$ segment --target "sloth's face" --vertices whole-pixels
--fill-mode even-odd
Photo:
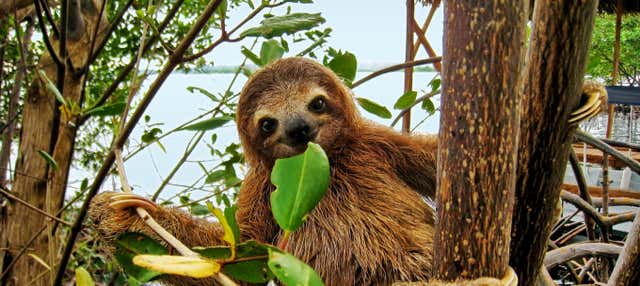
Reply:
[[[315,84],[292,84],[288,86],[275,88],[266,95],[261,96],[260,100],[250,121],[253,134],[257,134],[254,139],[259,152],[267,158],[274,159],[288,157],[302,153],[306,149],[308,141],[319,144],[327,151],[341,133],[344,121],[339,113],[338,102],[324,89]]]

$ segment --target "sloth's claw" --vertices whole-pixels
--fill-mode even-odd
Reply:
[[[150,212],[154,212],[158,208],[155,203],[143,197],[137,195],[131,194],[116,194],[111,197],[111,201],[109,204],[109,206],[115,209],[122,210],[129,208],[135,208],[140,207]]]

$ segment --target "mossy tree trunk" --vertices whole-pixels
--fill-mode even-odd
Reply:
[[[53,215],[57,215],[62,207],[70,168],[72,160],[79,114],[75,111],[64,112],[52,93],[46,88],[42,79],[35,77],[24,99],[18,157],[15,169],[15,179],[12,186],[12,193],[32,205]],[[54,270],[59,259],[60,247],[53,222],[16,202],[11,202],[8,207],[6,224],[0,227],[8,232],[8,250],[5,254],[5,262],[14,264],[5,280],[10,285],[50,285],[54,274],[32,258],[25,255],[17,257],[21,249],[27,247],[27,253],[34,253]],[[107,23],[106,16],[98,23],[98,9],[101,5],[99,0],[90,1],[70,0],[69,12],[70,24],[68,28],[66,45],[68,60],[62,57],[61,62],[65,63],[64,88],[60,91],[66,102],[82,106],[82,85],[85,75],[82,67],[88,60],[92,44],[96,25],[104,26],[98,30],[102,32]],[[32,73],[36,75],[42,69],[52,82],[57,82],[57,66],[50,53],[45,53]],[[57,163],[57,170],[48,164],[38,151],[44,151],[51,155]],[[57,48],[59,44],[54,41],[51,46]],[[62,54],[56,49],[57,55]],[[32,237],[37,238],[31,242]]]
[[[515,269],[520,281],[520,285],[534,285],[546,251],[546,247],[554,220],[555,209],[557,205],[572,140],[572,133],[567,121],[572,111],[578,103],[597,4],[597,0],[573,1],[536,1],[522,102],[516,193],[516,203],[514,207],[510,265]]]
[[[519,97],[521,93],[520,75],[523,66],[527,9],[524,1],[446,1],[444,6],[445,28],[443,79],[439,141],[437,210],[438,220],[434,245],[434,275],[441,280],[472,279],[484,276],[502,278],[508,265],[511,218],[516,174],[518,138],[520,119]]]

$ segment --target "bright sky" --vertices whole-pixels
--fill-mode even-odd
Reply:
[[[371,0],[350,0],[346,1],[328,0],[317,0],[312,4],[291,4],[293,12],[321,13],[326,20],[324,27],[332,27],[333,31],[329,40],[328,45],[338,49],[346,50],[355,54],[359,62],[363,64],[380,63],[390,64],[404,62],[405,40],[405,1]],[[211,55],[217,65],[237,65],[242,57],[239,52],[239,44],[249,45],[249,41],[233,45],[223,45]],[[426,35],[431,44],[439,55],[442,49],[442,6],[437,12]],[[429,7],[423,7],[422,4],[416,4],[416,15],[417,21],[421,26],[429,11]],[[237,10],[231,17],[230,24],[232,25],[238,22],[240,17],[246,14],[248,10]],[[276,15],[282,15],[287,7],[285,6],[271,12]],[[426,54],[422,48],[416,58],[427,58]],[[246,28],[256,25],[263,17],[259,17],[258,21],[250,22]]]

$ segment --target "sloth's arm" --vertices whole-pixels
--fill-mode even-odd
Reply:
[[[197,219],[179,209],[158,207],[138,196],[123,196],[117,193],[108,192],[99,194],[94,198],[89,211],[89,215],[95,229],[99,232],[103,240],[111,242],[120,234],[124,232],[141,232],[157,240],[162,241],[154,231],[149,228],[135,212],[135,207],[142,207],[148,210],[151,216],[164,228],[189,247],[198,246],[210,246],[223,244],[223,231],[220,225],[201,219]]]

